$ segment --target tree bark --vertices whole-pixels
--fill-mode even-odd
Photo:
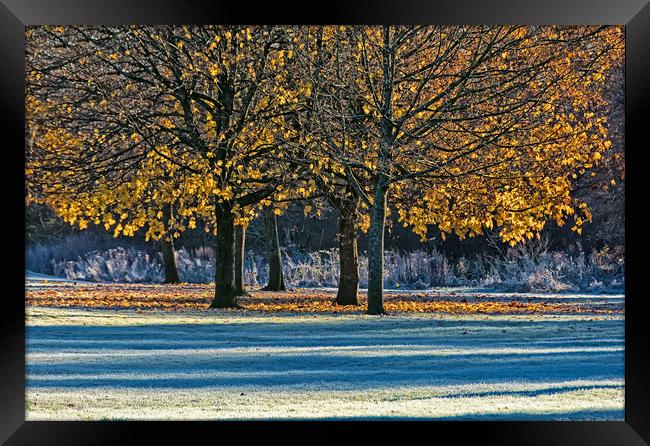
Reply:
[[[269,291],[285,291],[286,288],[283,276],[282,267],[281,251],[280,249],[276,215],[271,208],[266,208],[264,212],[265,225],[266,229],[267,247],[267,259],[269,266],[269,270],[268,285],[262,289]]]
[[[174,284],[180,282],[180,281],[175,254],[173,239],[172,235],[169,233],[169,241],[164,237],[160,239],[161,245],[161,251],[163,259],[164,272],[165,276],[164,283]],[[163,220],[165,224],[167,228],[170,223],[172,209],[171,211],[171,205],[163,207]]]
[[[244,283],[243,272],[244,268],[245,246],[246,228],[243,226],[237,226],[235,234],[235,287],[237,296],[249,296],[248,292],[244,289]]]
[[[235,308],[239,307],[236,298],[235,273],[235,235],[234,216],[231,209],[225,206],[218,206],[217,211],[216,259],[215,278],[215,298],[209,307],[216,308]]]
[[[164,283],[171,284],[176,284],[180,282],[180,280],[175,256],[173,240],[170,235],[170,240],[167,240],[164,238],[161,239],[161,249],[163,260],[165,278],[164,279]]]
[[[368,306],[367,313],[372,315],[385,314],[383,306],[383,287],[384,253],[384,235],[386,208],[386,197],[387,191],[383,188],[376,188],[371,213],[371,223],[368,234]]]
[[[380,139],[378,148],[377,173],[374,182],[374,193],[371,214],[371,223],[368,236],[368,305],[367,314],[385,314],[383,306],[384,243],[385,218],[386,214],[386,200],[389,182],[387,177],[392,161],[391,147],[394,140],[394,130],[392,118],[392,98],[395,64],[395,48],[391,42],[391,27],[386,25],[383,28],[383,87],[381,103]]]
[[[340,270],[338,290],[336,299],[336,303],[340,305],[359,305],[358,296],[359,277],[358,262],[357,231],[354,225],[354,217],[355,207],[354,212],[350,213],[345,210],[339,210],[339,252]]]

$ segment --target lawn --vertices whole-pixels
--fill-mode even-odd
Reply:
[[[624,416],[624,320],[621,296],[499,295],[443,290],[389,295],[387,301],[410,303],[404,309],[382,317],[364,315],[362,309],[320,308],[335,297],[331,290],[297,290],[277,297],[283,305],[274,307],[272,293],[253,293],[241,310],[210,310],[186,303],[205,298],[198,286],[148,286],[158,291],[155,298],[145,298],[147,285],[101,286],[41,283],[27,288],[27,420],[59,419],[280,419],[299,418],[354,419],[597,419],[622,420]],[[57,299],[77,302],[117,288],[150,304],[133,307],[116,304],[114,297],[92,305],[63,306]],[[170,300],[186,304],[157,305]],[[432,304],[450,311],[432,311]]]

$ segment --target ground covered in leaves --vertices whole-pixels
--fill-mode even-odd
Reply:
[[[385,310],[390,313],[412,312],[417,313],[487,314],[622,314],[624,309],[623,299],[621,295],[609,296],[544,294],[493,293],[468,289],[437,289],[424,291],[386,291],[385,296]],[[171,285],[149,284],[96,284],[41,280],[28,283],[26,289],[26,303],[30,306],[39,306],[158,310],[174,311],[208,309],[214,293],[214,286],[210,284],[189,284]],[[229,311],[276,313],[361,313],[365,310],[366,296],[364,291],[360,292],[361,306],[341,306],[334,303],[336,291],[332,289],[319,289],[299,288],[284,292],[272,292],[250,289],[250,295],[238,299],[242,309]]]

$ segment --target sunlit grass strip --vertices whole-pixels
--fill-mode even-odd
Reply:
[[[233,390],[213,389],[150,390],[132,389],[95,389],[83,392],[83,399],[77,389],[28,389],[26,397],[26,420],[82,420],[123,419],[127,420],[256,419],[301,419],[324,418],[345,419],[372,418],[387,419],[411,418],[422,419],[453,418],[468,419],[538,419],[545,420],[594,419],[623,420],[624,390],[621,382],[619,387],[609,387],[610,382],[576,383],[577,390],[569,390],[555,384],[544,384],[511,382],[465,386],[454,386],[349,390],[268,389],[250,388]],[[509,394],[514,391],[524,395]]]

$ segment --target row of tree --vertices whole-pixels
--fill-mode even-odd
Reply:
[[[84,228],[93,223],[127,236],[143,230],[148,238],[168,240],[163,253],[168,265],[173,261],[173,238],[199,224],[216,235],[215,307],[236,307],[238,295],[244,292],[241,278],[246,226],[260,212],[267,221],[269,252],[275,252],[269,289],[283,289],[276,219],[291,201],[303,201],[305,213],[316,212],[325,201],[338,212],[341,271],[337,303],[358,304],[357,230],[368,232],[368,314],[383,314],[383,258],[386,217],[392,207],[402,223],[424,238],[429,227],[464,238],[497,227],[501,240],[513,244],[537,236],[549,219],[563,225],[570,218],[575,232],[591,217],[588,206],[575,195],[575,185],[587,177],[619,175],[608,120],[607,84],[622,62],[623,36],[620,27],[418,26],[214,26],[44,27],[27,28],[27,109],[26,144],[28,200],[46,203],[68,222]]]

